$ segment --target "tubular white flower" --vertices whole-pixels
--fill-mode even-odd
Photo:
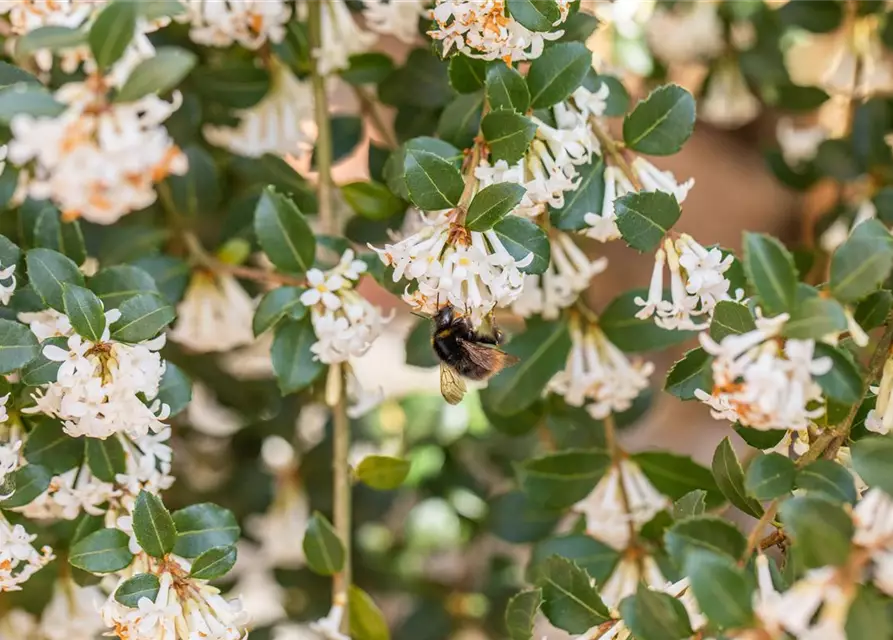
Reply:
[[[203,127],[204,137],[210,144],[225,148],[238,155],[255,158],[268,153],[283,156],[289,154],[297,156],[309,150],[316,136],[313,120],[313,105],[312,90],[309,83],[297,79],[287,66],[274,58],[271,61],[271,89],[258,104],[237,112],[240,122],[237,128],[224,127],[207,124]]]
[[[660,589],[654,589],[678,599],[685,609],[689,618],[691,628],[696,632],[706,624],[706,619],[701,612],[689,588],[689,579],[686,577],[674,583],[661,585]],[[601,628],[595,635],[585,634],[581,638],[596,640],[627,640],[631,637],[631,633],[622,619],[607,628]]]
[[[348,68],[350,56],[363,53],[375,44],[377,35],[360,27],[354,19],[350,10],[344,0],[318,0],[321,4],[321,48],[312,52],[316,60],[317,70],[321,75],[329,75]],[[299,11],[306,15],[306,3],[299,3]]]
[[[609,578],[600,588],[599,594],[605,604],[616,611],[623,599],[635,593],[640,582],[653,589],[662,589],[669,583],[663,575],[653,557],[649,555],[637,557],[628,554],[623,556],[612,572]]]
[[[453,48],[470,57],[491,60],[501,59],[508,63],[538,58],[542,54],[546,40],[555,40],[563,36],[564,30],[554,30],[547,32],[532,32],[506,14],[503,0],[438,0],[432,15],[438,27],[427,33],[432,39],[443,42],[442,56],[446,57]],[[553,0],[558,6],[561,15],[552,26],[557,27],[567,19],[569,8],[569,0]]]
[[[758,607],[758,614],[764,625],[771,630],[783,630],[798,638],[808,638],[834,640],[845,640],[844,630],[850,603],[855,593],[855,585],[849,584],[838,575],[838,569],[833,566],[810,570],[788,590],[776,596],[772,587],[765,579],[760,582],[762,598]]]
[[[776,136],[785,161],[790,166],[796,168],[814,159],[821,143],[827,139],[828,134],[825,128],[820,125],[816,125],[804,127],[795,127],[791,118],[785,117],[779,119],[776,128]]]
[[[856,212],[851,225],[845,217],[841,217],[834,221],[822,234],[819,239],[819,243],[822,249],[827,253],[831,254],[845,242],[859,224],[867,220],[873,219],[877,217],[877,208],[869,198],[861,201],[856,208]]]
[[[8,479],[11,479],[12,475],[20,466],[20,453],[23,443],[21,439],[16,438],[0,445],[0,499],[4,499],[10,497],[15,489],[14,485],[7,483]],[[8,394],[2,398],[8,399],[10,394]]]
[[[106,311],[106,328],[99,342],[94,343],[76,334],[70,335],[66,349],[51,345],[44,346],[43,353],[49,359],[61,363],[55,381],[41,388],[34,397],[37,405],[23,410],[29,413],[43,413],[63,420],[65,432],[74,437],[82,436],[105,438],[116,433],[124,433],[134,438],[145,436],[149,431],[157,432],[166,426],[160,421],[167,418],[170,408],[155,401],[165,366],[157,351],[163,346],[165,339],[163,335],[151,341],[130,345],[109,340],[109,327],[121,314],[116,310]],[[147,406],[139,397],[144,396],[153,405]]]
[[[221,404],[213,391],[205,385],[196,380],[192,387],[192,398],[186,409],[187,420],[192,427],[203,434],[215,437],[227,437],[231,436],[245,426],[245,421],[237,412]]]
[[[0,513],[0,592],[21,590],[21,585],[40,569],[53,560],[54,556],[50,547],[44,546],[39,553],[32,545],[37,536],[29,534],[22,525],[11,525],[4,516]]]
[[[272,569],[260,554],[257,548],[244,540],[240,540],[237,545],[238,549],[238,558],[232,572],[237,580],[227,598],[240,597],[244,610],[250,618],[252,627],[256,628],[269,626],[288,617],[285,609],[286,591],[277,581]]]
[[[106,0],[6,0],[0,3],[0,16],[4,16],[10,32],[16,36],[21,36],[42,27],[62,27],[77,29],[81,27],[105,4]],[[58,52],[61,57],[61,68],[68,73],[74,72],[81,62],[91,57],[89,47],[85,44],[65,48]],[[34,52],[34,59],[40,71],[49,72],[53,67],[53,52],[47,49]],[[7,49],[10,54],[14,51],[16,38],[7,41]]]
[[[175,92],[173,102],[169,103],[151,94],[129,103],[107,103],[106,98],[107,87],[102,79],[93,77],[84,82],[67,83],[54,96],[67,107],[59,117],[36,117],[26,114],[15,115],[10,125],[14,137],[9,144],[8,160],[18,165],[29,164],[28,194],[35,199],[51,199],[58,205],[67,219],[81,217],[99,224],[112,224],[129,212],[145,208],[157,200],[154,185],[172,174],[183,174],[187,169],[187,158],[173,142],[162,124],[180,105],[180,94]]]
[[[17,319],[27,325],[40,342],[52,337],[67,337],[71,335],[73,331],[68,317],[52,308],[37,312],[23,312],[18,314]]]
[[[292,477],[283,475],[283,481],[278,486],[274,501],[266,513],[249,517],[246,522],[246,529],[261,545],[259,553],[265,564],[269,566],[291,569],[299,569],[306,563],[302,546],[294,544],[294,540],[303,538],[310,516],[310,504],[305,491]]]
[[[386,317],[382,315],[380,308],[374,306],[354,290],[354,286],[366,269],[366,263],[354,259],[354,252],[348,248],[335,268],[326,272],[316,269],[309,270],[306,277],[311,286],[300,296],[301,303],[310,308],[311,320],[318,341],[310,347],[317,359],[326,364],[342,363],[366,353],[393,315]]]
[[[658,492],[643,473],[639,466],[630,460],[624,459],[618,464],[613,464],[608,472],[599,482],[590,495],[575,505],[575,509],[585,516],[588,534],[618,551],[625,550],[629,544],[632,530],[637,531],[671,503],[670,499]]]
[[[495,308],[511,305],[521,293],[524,279],[520,269],[532,263],[533,253],[518,261],[510,254],[494,231],[469,232],[462,226],[454,223],[445,212],[426,222],[426,226],[420,231],[394,244],[386,244],[382,250],[370,245],[378,254],[384,264],[393,267],[393,281],[397,282],[404,278],[417,282],[417,290],[411,291],[408,287],[402,298],[417,311],[433,315],[440,305],[448,303],[467,313],[476,326]]]
[[[752,121],[760,114],[761,102],[751,91],[736,59],[720,64],[709,79],[705,92],[698,104],[699,117],[704,121],[721,128],[737,128]]]
[[[0,304],[4,305],[8,305],[16,289],[16,278],[14,274],[16,267],[15,263],[5,268],[0,268]],[[7,280],[6,284],[2,283]]]
[[[821,387],[814,381],[815,377],[827,373],[833,365],[829,357],[814,358],[815,341],[787,339],[782,347],[777,337],[788,318],[787,313],[773,318],[757,318],[757,329],[744,334],[727,336],[718,344],[705,333],[699,334],[702,347],[715,358],[712,365],[714,387],[711,394],[699,389],[695,391],[696,397],[710,406],[714,418],[741,422],[742,425],[762,430],[777,429],[806,430],[812,421],[825,413],[824,405],[809,410],[808,404],[821,401]]]
[[[369,29],[383,35],[391,35],[408,44],[413,44],[419,40],[419,20],[427,15],[428,0],[402,0],[398,1],[376,0],[363,0],[363,14]]]
[[[620,412],[630,408],[633,402],[648,385],[650,375],[654,368],[653,363],[637,361],[633,363],[611,342],[597,326],[589,324],[582,325],[579,319],[573,317],[570,324],[572,345],[565,368],[551,379],[547,387],[548,391],[563,396],[566,403],[572,406],[586,406],[586,410],[596,419],[602,419],[611,413]]]
[[[888,434],[893,426],[893,390],[893,358],[888,358],[884,364],[882,376],[879,386],[872,386],[871,389],[877,396],[875,408],[869,411],[864,424],[868,430],[881,434]]]
[[[588,288],[592,278],[607,269],[607,258],[590,260],[582,250],[577,246],[569,235],[558,231],[553,231],[551,240],[551,261],[546,271],[540,275],[529,274],[524,277],[522,293],[512,305],[512,311],[523,317],[539,315],[546,319],[556,319],[562,310],[572,305],[578,298],[580,294]]]
[[[268,42],[279,43],[284,37],[286,24],[291,16],[291,9],[285,0],[184,0],[187,10],[185,15],[176,17],[179,22],[189,22],[190,26],[189,36],[196,44],[219,47],[226,47],[235,43],[252,50],[257,49]]]
[[[252,328],[255,303],[234,277],[225,273],[212,273],[206,270],[200,269],[194,271],[185,295],[177,307],[177,320],[169,335],[170,339],[197,353],[222,352],[251,343],[255,340]]]
[[[351,638],[340,631],[341,622],[344,614],[345,604],[338,602],[334,603],[326,617],[310,624],[310,629],[318,634],[325,640],[351,640]]]
[[[645,32],[651,51],[664,62],[685,64],[713,58],[722,52],[726,44],[723,32],[723,23],[717,12],[718,5],[710,2],[679,3],[671,9],[659,7],[655,9],[645,26]]]

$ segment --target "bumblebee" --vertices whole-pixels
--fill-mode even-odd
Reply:
[[[453,306],[448,303],[438,311],[434,317],[435,326],[432,341],[433,349],[441,361],[440,372],[441,393],[449,404],[459,404],[467,389],[463,378],[474,380],[485,380],[507,367],[517,363],[519,359],[497,348],[502,342],[504,337],[501,331],[494,326],[492,335],[475,331],[468,317],[457,314]]]

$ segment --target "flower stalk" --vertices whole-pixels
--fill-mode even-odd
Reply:
[[[317,189],[319,211],[318,212],[322,232],[334,234],[338,229],[333,203],[333,185],[331,171],[333,160],[332,132],[329,117],[329,108],[324,75],[319,72],[318,63],[313,65],[311,78],[314,98],[314,114],[318,132],[315,149],[318,173]],[[320,51],[322,46],[322,14],[324,2],[308,2],[309,40],[312,51]]]
[[[618,143],[610,134],[602,128],[597,119],[593,117],[590,120],[590,125],[593,132],[603,149],[607,151],[614,163],[623,173],[638,191],[642,191],[643,187],[637,174],[626,160],[622,152],[622,143]]]

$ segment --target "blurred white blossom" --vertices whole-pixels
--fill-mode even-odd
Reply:
[[[291,10],[288,3],[283,0],[183,0],[187,10],[185,14],[176,19],[190,23],[189,37],[197,44],[219,47],[226,47],[236,43],[248,49],[257,49],[268,42],[278,43],[285,37],[285,26],[291,16]]]
[[[199,269],[194,271],[184,297],[177,306],[177,321],[169,334],[170,339],[197,353],[229,351],[236,347],[251,344],[254,340],[252,325],[255,307],[254,301],[233,276],[225,273],[214,273]]]

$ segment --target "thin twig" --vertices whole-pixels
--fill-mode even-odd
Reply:
[[[227,273],[236,277],[269,284],[275,284],[293,286],[306,286],[306,280],[278,272],[245,266],[226,263],[217,259],[206,251],[196,236],[191,232],[186,231],[180,235],[193,260],[202,266],[214,272]]]
[[[320,226],[324,233],[334,234],[338,231],[332,196],[333,184],[331,174],[331,169],[333,158],[332,133],[330,124],[328,100],[326,90],[326,79],[318,70],[318,64],[314,63],[311,80],[313,89],[315,122],[318,130],[315,149],[318,174],[317,190]],[[327,4],[324,0],[308,2],[309,43],[312,51],[320,51],[322,44],[322,12]]]
[[[603,129],[596,118],[590,118],[590,124],[593,132],[603,149],[606,150],[616,166],[620,168],[636,189],[641,191],[643,187],[639,178],[624,157],[618,144],[610,134]]]
[[[771,523],[779,507],[779,502],[776,498],[766,508],[762,516],[751,531],[748,536],[745,550],[740,562],[741,564],[745,563],[752,553],[757,547],[763,529]]]
[[[350,425],[347,413],[347,399],[345,391],[345,366],[331,364],[341,370],[340,391],[337,403],[333,408],[333,476],[334,526],[345,547],[344,565],[341,571],[333,577],[333,603],[343,602],[347,606],[349,589],[352,579],[351,550],[351,535],[352,531],[351,518],[351,472],[349,464],[350,432]],[[342,631],[346,632],[349,627],[347,611],[345,611],[345,620],[342,625]]]

